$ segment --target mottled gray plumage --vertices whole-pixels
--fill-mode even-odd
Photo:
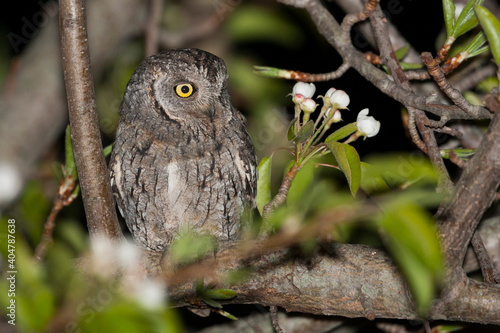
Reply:
[[[210,53],[195,49],[181,49],[161,52],[146,59],[137,68],[128,83],[120,109],[121,118],[117,130],[110,163],[110,169],[113,191],[120,211],[136,242],[150,251],[160,252],[165,250],[181,229],[188,228],[197,232],[205,232],[222,241],[236,239],[240,228],[241,215],[245,207],[255,205],[256,183],[256,159],[253,146],[246,130],[243,115],[231,105],[227,87],[227,72],[223,61]]]

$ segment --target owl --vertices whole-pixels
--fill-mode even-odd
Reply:
[[[128,83],[120,109],[120,118],[110,161],[110,172],[113,192],[120,212],[136,242],[148,251],[164,252],[182,229],[210,235],[221,241],[232,241],[238,238],[244,209],[255,206],[257,171],[254,147],[247,132],[244,117],[230,102],[227,85],[227,73],[224,61],[210,53],[196,49],[180,49],[161,52],[146,59],[137,67]]]

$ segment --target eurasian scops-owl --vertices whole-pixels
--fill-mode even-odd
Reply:
[[[136,68],[127,86],[120,109],[120,117],[110,162],[110,170],[113,190],[119,210],[136,242],[149,251],[163,252],[177,235],[179,231],[187,229],[212,235],[220,241],[229,241],[237,239],[243,210],[255,205],[257,171],[254,148],[247,132],[244,117],[231,104],[227,86],[227,72],[224,62],[213,54],[197,49],[180,49],[161,52],[146,59]]]

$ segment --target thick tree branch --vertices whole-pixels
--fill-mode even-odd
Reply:
[[[100,136],[94,89],[90,65],[90,58],[87,40],[85,0],[61,0],[59,5],[62,60],[68,103],[71,132],[76,162],[89,231],[91,237],[106,237],[111,239],[123,237],[118,221],[107,168]]]
[[[495,197],[500,181],[500,141],[498,137],[500,130],[500,115],[496,113],[474,156],[468,163],[456,187],[456,191],[444,212],[440,227],[443,249],[447,256],[447,261],[450,268],[455,269],[461,268],[468,245],[486,209],[489,208]]]
[[[341,244],[325,245],[325,252],[312,267],[294,259],[288,249],[276,250],[258,258],[242,262],[235,254],[239,249],[231,247],[217,254],[217,258],[212,258],[204,262],[205,269],[199,269],[196,277],[205,278],[205,282],[218,282],[215,288],[230,288],[237,292],[238,297],[226,303],[243,304],[257,303],[266,306],[274,305],[282,307],[286,310],[319,315],[337,315],[347,317],[421,319],[415,311],[409,291],[397,268],[388,255],[379,249],[363,245]],[[438,319],[500,324],[498,313],[500,306],[500,286],[483,284],[470,280],[466,280],[457,298],[441,303],[432,310],[428,319]],[[169,291],[170,300],[177,306],[185,306],[195,299],[193,281],[172,286]],[[224,283],[222,278],[229,271],[233,271],[242,267],[252,270],[251,278],[237,283]]]

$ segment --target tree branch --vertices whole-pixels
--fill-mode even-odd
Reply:
[[[432,129],[426,126],[428,119],[423,111],[411,107],[407,107],[411,116],[412,122],[409,122],[410,132],[412,138],[419,148],[423,150],[427,153],[432,163],[440,175],[439,182],[439,186],[441,190],[448,193],[452,191],[453,185],[448,174],[447,170],[439,151]],[[409,81],[401,67],[399,62],[396,57],[389,38],[385,22],[387,21],[379,5],[371,17],[371,21],[376,40],[381,53],[382,62],[388,67],[390,71],[395,83],[399,85],[408,91],[413,93],[413,89]],[[413,120],[417,126],[425,143],[425,151],[419,142],[418,134],[413,127]]]
[[[492,114],[482,107],[477,116],[473,116],[455,106],[451,106],[439,104],[429,103],[424,96],[419,96],[405,89],[390,79],[385,72],[375,67],[363,57],[365,56],[354,48],[350,39],[350,35],[344,33],[340,25],[319,0],[278,0],[280,2],[300,8],[305,8],[308,12],[312,20],[316,25],[317,29],[342,57],[348,63],[366,79],[379,89],[383,93],[401,103],[418,109],[432,113],[438,116],[448,116],[449,119],[492,119]]]
[[[461,268],[467,248],[485,210],[489,208],[495,197],[500,181],[500,142],[497,138],[500,132],[500,115],[496,113],[484,137],[472,158],[468,163],[456,187],[456,191],[450,202],[443,213],[440,228],[443,249],[447,256],[447,262],[449,267],[456,270]]]
[[[91,237],[106,237],[110,239],[123,237],[118,221],[107,168],[100,136],[93,83],[90,65],[90,57],[88,48],[84,0],[60,0],[59,6],[62,60],[68,103],[71,132],[76,162],[89,231]]]
[[[17,171],[22,184],[32,175],[34,164],[60,136],[67,124],[67,105],[65,99],[61,65],[61,54],[57,18],[58,3],[50,1],[43,5],[43,10],[48,14],[47,25],[40,28],[40,32],[14,60],[8,83],[0,96],[0,165],[7,164]],[[123,41],[138,33],[144,24],[145,4],[143,0],[87,0],[88,12],[89,40],[92,46],[91,54],[93,77],[99,77],[108,62],[120,52]],[[11,204],[11,200],[0,200],[0,213]],[[42,84],[33,78],[44,78]],[[14,193],[11,199],[15,199],[18,193]],[[24,121],[19,121],[20,115]]]
[[[198,278],[205,278],[205,282],[218,282],[215,288],[230,288],[237,292],[237,298],[224,303],[245,304],[260,304],[264,306],[276,305],[290,311],[323,315],[351,317],[413,319],[421,319],[416,312],[406,285],[397,268],[389,256],[379,249],[364,245],[342,244],[330,244],[324,246],[325,254],[319,255],[315,265],[311,266],[294,259],[287,249],[275,250],[261,257],[242,262],[235,254],[239,250],[234,246],[226,249],[204,262],[204,269],[198,269]],[[498,313],[500,306],[500,286],[480,283],[467,279],[458,296],[433,308],[428,319],[453,320],[500,324]],[[169,295],[171,302],[177,306],[188,306],[195,296],[193,281],[170,286]],[[228,272],[242,268],[249,269],[252,273],[250,278],[238,283],[224,282],[222,278]]]

